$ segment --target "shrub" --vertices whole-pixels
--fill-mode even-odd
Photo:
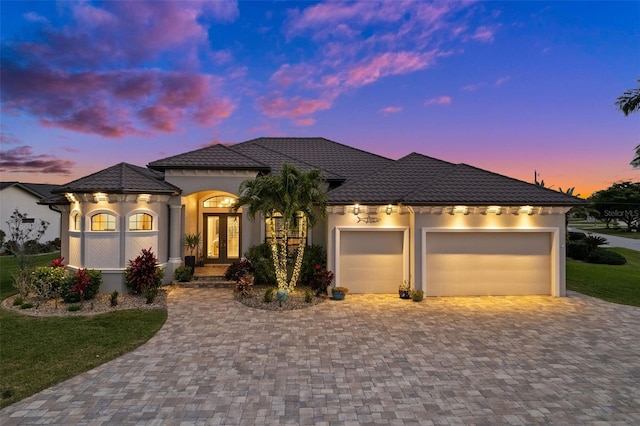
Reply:
[[[158,267],[156,257],[150,249],[142,249],[141,254],[133,260],[129,260],[129,264],[125,272],[125,279],[127,288],[134,294],[144,294],[148,289],[157,288],[162,284],[163,273],[162,268]]]
[[[101,271],[95,270],[79,269],[63,286],[61,294],[66,303],[74,303],[79,302],[82,300],[92,300],[99,292],[103,279]]]
[[[34,305],[31,303],[24,303],[20,305],[20,308],[23,309],[29,309],[33,308]]]
[[[187,282],[191,281],[193,277],[191,268],[187,266],[179,266],[174,272],[174,280],[180,282]]]
[[[32,281],[30,273],[28,269],[22,269],[24,270],[19,270],[13,274],[13,286],[23,298],[26,298],[32,289]]]
[[[566,251],[567,257],[577,260],[584,260],[588,257],[590,252],[588,246],[584,242],[580,241],[569,241],[566,247]]]
[[[225,279],[229,281],[233,281],[237,283],[244,277],[248,275],[252,275],[254,269],[250,261],[245,259],[233,263],[229,266],[225,272]]]
[[[583,240],[589,249],[590,253],[601,245],[607,243],[607,239],[603,237],[590,235]]]
[[[312,303],[313,301],[314,296],[312,292],[310,290],[306,290],[305,293],[305,302],[308,303]]]
[[[110,306],[112,307],[116,307],[118,304],[118,296],[119,294],[117,290],[115,290],[111,293],[110,300]]]
[[[317,245],[306,246],[301,268],[299,281],[304,284],[310,284],[314,278],[318,264],[322,270],[326,267],[327,257],[325,249],[321,246]]]
[[[413,290],[411,293],[412,300],[415,302],[419,302],[423,300],[424,294],[422,290]]]
[[[315,266],[317,267],[310,284],[315,293],[316,296],[320,296],[322,294],[328,295],[327,287],[328,288],[334,280],[334,275],[332,271],[322,270],[319,264]]]
[[[236,286],[234,292],[241,297],[250,297],[252,294],[252,289],[254,278],[252,275],[244,275],[236,282]]]
[[[70,312],[74,312],[82,310],[80,305],[72,305],[68,307],[68,311]]]
[[[21,297],[16,297],[13,302],[14,307],[15,306],[19,306],[23,304],[24,303],[24,299]]]
[[[43,301],[54,298],[57,298],[66,282],[68,279],[67,273],[64,268],[47,266],[41,266],[36,268],[31,274],[32,282],[32,291]]]
[[[587,237],[585,233],[581,232],[575,232],[571,231],[568,233],[568,237],[569,241],[578,241],[583,240]]]
[[[264,301],[265,303],[269,303],[273,302],[275,289],[271,287],[270,287],[266,289],[264,295]]]
[[[622,255],[616,252],[607,250],[602,248],[597,248],[591,253],[587,259],[587,262],[592,263],[598,264],[617,265],[622,265],[626,263],[627,259]]]
[[[269,245],[265,243],[251,246],[245,254],[246,259],[250,262],[253,267],[254,284],[258,285],[271,285],[277,282],[275,274],[271,249]]]

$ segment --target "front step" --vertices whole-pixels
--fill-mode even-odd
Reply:
[[[195,279],[190,282],[175,282],[176,287],[183,288],[226,288],[233,289],[235,286],[235,282],[223,280],[213,280]]]

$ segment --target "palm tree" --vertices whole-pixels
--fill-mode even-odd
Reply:
[[[616,100],[615,104],[620,110],[626,116],[631,113],[640,111],[640,87],[627,90],[620,96]],[[640,78],[637,82],[640,83]]]
[[[616,100],[615,104],[626,117],[631,113],[640,111],[640,87],[627,90],[620,96]],[[635,147],[635,158],[629,163],[635,168],[640,168],[640,145]],[[637,82],[640,83],[640,78]]]
[[[635,168],[640,168],[640,144],[635,147],[635,156],[633,160],[632,160],[630,164]]]
[[[243,206],[247,209],[248,215],[253,219],[259,214],[266,218],[270,234],[270,244],[273,256],[274,267],[279,290],[293,290],[299,277],[304,254],[307,228],[314,225],[320,217],[326,217],[327,198],[324,180],[321,170],[314,169],[303,173],[294,166],[284,163],[278,175],[260,176],[256,178],[242,182],[240,186],[240,196],[232,209],[237,210]],[[287,240],[291,230],[297,227],[300,231],[299,237],[303,242],[298,246],[293,271],[289,279],[287,269]],[[276,226],[276,218],[282,218],[282,226],[279,230]]]

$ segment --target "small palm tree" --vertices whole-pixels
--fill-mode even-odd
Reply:
[[[258,213],[266,218],[269,226],[270,241],[278,289],[290,291],[294,289],[299,277],[304,254],[307,228],[314,225],[320,217],[326,217],[327,195],[322,171],[315,169],[303,173],[294,166],[284,163],[277,175],[260,176],[254,179],[244,181],[240,186],[240,196],[233,207],[235,211],[244,206],[247,210],[248,214],[253,220]],[[287,241],[290,231],[295,228],[299,229],[302,243],[297,247],[294,267],[290,278],[287,271]],[[282,217],[282,227],[277,229],[275,223],[275,217]]]

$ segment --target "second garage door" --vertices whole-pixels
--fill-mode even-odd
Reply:
[[[403,281],[403,261],[404,231],[343,231],[339,234],[340,246],[338,257],[340,276],[340,285],[347,287],[351,293],[397,293],[399,284]]]
[[[427,232],[426,237],[426,295],[431,296],[513,295],[551,294],[551,257],[552,237],[550,233],[540,232]]]

